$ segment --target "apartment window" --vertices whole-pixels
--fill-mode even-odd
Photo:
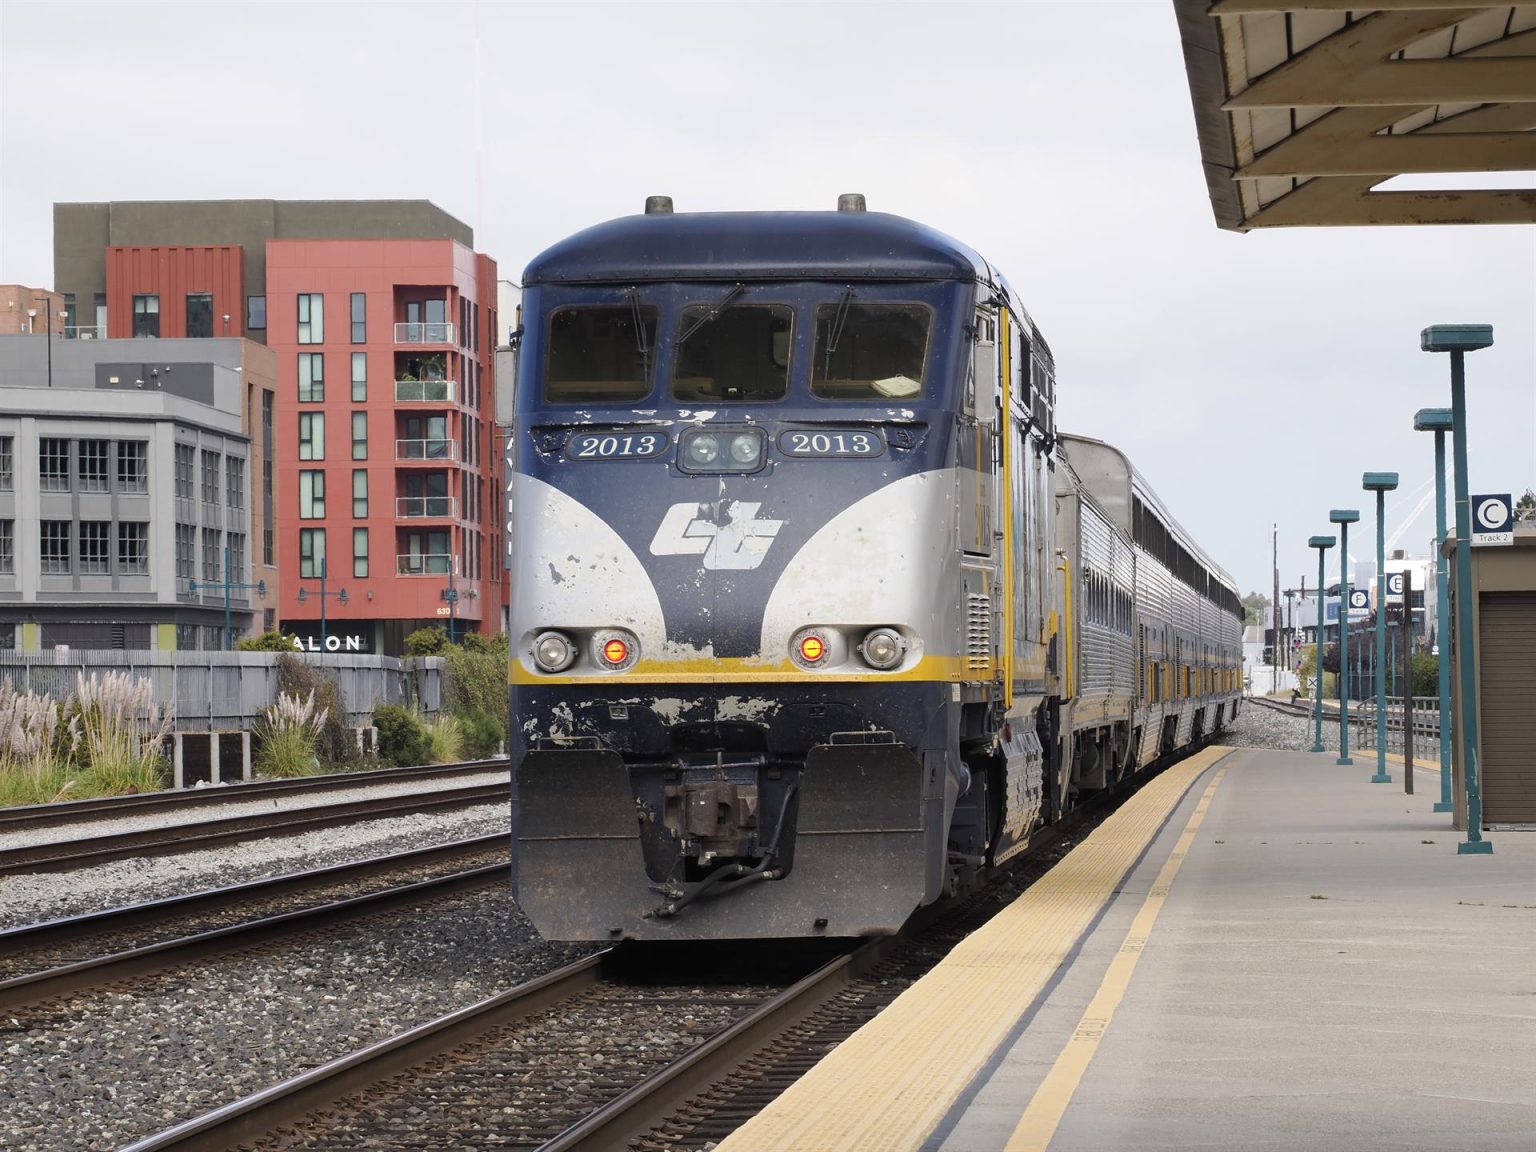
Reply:
[[[297,295],[298,344],[324,344],[323,317],[323,294],[316,293]]]
[[[245,504],[245,458],[233,456],[226,456],[226,503],[230,508],[243,511]]]
[[[0,490],[9,491],[14,488],[13,467],[13,438],[9,436],[0,437]]]
[[[304,470],[299,473],[300,486],[299,515],[301,519],[325,519],[325,472],[317,470]]]
[[[104,492],[108,490],[108,450],[109,442],[105,440],[88,439],[79,441],[77,463],[79,486],[79,492]]]
[[[109,521],[81,521],[79,525],[79,571],[83,574],[106,574],[109,570]]]
[[[158,337],[160,333],[159,314],[159,295],[133,295],[133,325],[132,336],[137,337]]]
[[[306,528],[299,531],[300,553],[300,578],[307,579],[319,577],[324,569],[325,561],[325,528]]]
[[[353,559],[354,577],[368,577],[369,554],[368,528],[353,528]]]
[[[93,293],[93,302],[95,333],[96,338],[105,338],[107,334],[108,322],[108,307],[105,293]]]
[[[353,352],[351,356],[351,399],[355,402],[362,402],[367,400],[367,353]]]
[[[197,528],[192,525],[177,523],[175,529],[176,575],[178,579],[191,580],[195,578],[195,561]]]
[[[246,316],[245,329],[250,330],[265,330],[267,326],[266,307],[266,296],[247,296],[246,301]]]
[[[118,567],[120,574],[143,575],[148,574],[149,541],[149,524],[144,522],[119,522],[117,526],[117,549]]]
[[[40,488],[44,491],[68,491],[70,484],[70,441],[62,438],[42,438],[39,442],[39,466]]]
[[[175,444],[174,466],[176,498],[190,500],[194,498],[194,461],[197,450],[190,444]]]
[[[117,450],[117,489],[123,492],[148,492],[148,441],[119,441],[116,446]]]
[[[41,573],[46,574],[68,574],[71,569],[71,540],[73,524],[67,521],[41,521],[40,526],[40,543]]]
[[[298,353],[298,399],[302,402],[318,402],[324,400],[324,357],[322,353]]]
[[[301,413],[299,417],[299,460],[321,460],[325,459],[324,446],[324,413]]]
[[[263,610],[263,631],[268,632],[276,631],[276,613],[275,609],[268,608]]]
[[[204,338],[213,336],[213,298],[211,294],[203,293],[188,293],[185,299],[186,321],[186,335],[190,338]]]
[[[201,499],[206,504],[217,504],[219,500],[220,456],[218,452],[203,450],[201,454]]]
[[[222,581],[221,531],[213,528],[202,528],[202,580],[209,583],[218,583]]]
[[[352,414],[352,459],[357,460],[367,460],[367,413],[359,411]]]
[[[352,501],[354,518],[366,518],[368,514],[368,474],[366,469],[354,469],[352,475]]]
[[[231,572],[231,579],[235,581],[243,581],[246,568],[246,536],[242,533],[229,533],[228,538],[228,545],[230,554]]]
[[[366,298],[364,293],[352,293],[350,299],[351,343],[357,344],[366,343]]]
[[[274,565],[275,535],[273,528],[268,527],[263,529],[263,564],[269,567]]]
[[[0,520],[0,574],[14,575],[14,520]]]

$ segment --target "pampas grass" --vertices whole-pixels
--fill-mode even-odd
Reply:
[[[442,711],[429,723],[425,725],[430,761],[436,765],[462,761],[466,735],[463,723],[458,717]]]
[[[280,692],[277,702],[265,709],[253,730],[259,744],[257,767],[264,776],[288,777],[317,774],[321,768],[316,753],[316,742],[324,726],[328,713],[327,709],[315,707],[315,694],[312,690],[306,698]]]

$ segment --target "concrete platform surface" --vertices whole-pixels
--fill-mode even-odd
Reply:
[[[1371,784],[1375,756],[1338,768],[1332,755],[1238,749],[1198,779],[1057,978],[1021,1018],[934,1131],[910,1133],[906,1147],[941,1152],[1080,1152],[1284,1149],[1288,1152],[1536,1150],[1536,832],[1492,832],[1493,855],[1459,855],[1449,815],[1431,812],[1438,786],[1404,797],[1400,784]],[[1189,832],[1191,816],[1222,768],[1197,828]]]

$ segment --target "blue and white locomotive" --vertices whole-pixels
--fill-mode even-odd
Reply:
[[[526,269],[511,464],[511,735],[514,867],[519,902],[544,937],[587,940],[842,936],[895,932],[912,912],[1026,847],[1033,828],[1064,813],[1078,796],[1211,734],[1235,715],[1239,693],[1241,607],[1230,581],[1184,536],[1122,455],[1102,443],[1057,436],[1050,349],[1000,274],[969,248],[910,220],[869,212],[852,195],[835,212],[674,214],[667,198],[652,198],[645,214],[591,227],[545,251]]]

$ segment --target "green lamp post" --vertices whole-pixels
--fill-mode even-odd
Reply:
[[[1330,522],[1339,525],[1340,533],[1340,657],[1340,752],[1335,764],[1343,766],[1352,765],[1348,747],[1348,713],[1349,693],[1348,660],[1348,611],[1349,589],[1347,536],[1349,524],[1359,521],[1359,511],[1352,509],[1332,509],[1330,513]]]
[[[1474,654],[1475,640],[1471,598],[1470,543],[1471,520],[1468,474],[1464,354],[1493,345],[1492,325],[1433,325],[1421,331],[1421,351],[1450,353],[1451,363],[1453,459],[1454,463],[1457,598],[1456,609],[1456,648],[1462,721],[1460,731],[1467,805],[1467,840],[1458,845],[1458,854],[1491,854],[1493,845],[1481,836],[1481,804],[1478,757],[1479,743]]]
[[[1376,497],[1377,556],[1376,573],[1377,590],[1375,612],[1375,689],[1377,712],[1377,771],[1371,778],[1371,782],[1390,783],[1392,778],[1386,771],[1386,603],[1388,588],[1384,567],[1385,557],[1384,506],[1385,493],[1398,488],[1399,476],[1394,472],[1365,472],[1361,483],[1365,490],[1374,492]]]
[[[1449,711],[1450,664],[1449,657],[1449,560],[1444,554],[1447,526],[1445,478],[1445,433],[1453,428],[1452,410],[1440,408],[1424,408],[1415,413],[1414,429],[1435,432],[1436,533],[1435,538],[1436,572],[1436,633],[1438,649],[1437,669],[1440,746],[1440,800],[1434,804],[1434,812],[1453,812],[1451,794],[1451,731]]]
[[[1325,551],[1336,544],[1335,536],[1316,535],[1309,538],[1309,546],[1318,550],[1318,599],[1316,623],[1315,704],[1315,741],[1312,751],[1317,754],[1325,751],[1322,736],[1323,714],[1323,660],[1325,629],[1324,619]]]

